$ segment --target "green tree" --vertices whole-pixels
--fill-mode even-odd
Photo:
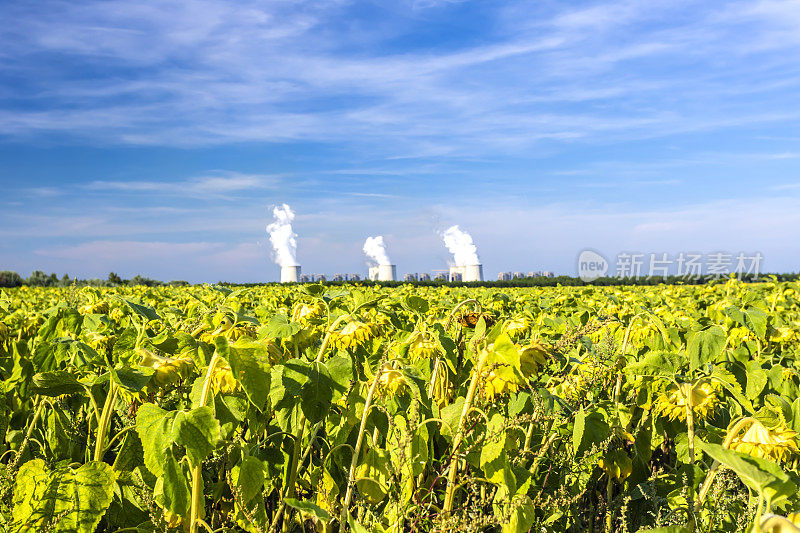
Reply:
[[[11,271],[0,271],[0,287],[17,287],[23,285],[23,280],[19,274],[15,272]]]

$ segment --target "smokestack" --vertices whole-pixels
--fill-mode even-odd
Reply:
[[[295,283],[299,282],[301,268],[298,264],[294,266],[285,266],[281,267],[281,283]]]
[[[476,281],[483,281],[483,273],[481,264],[475,264],[473,265],[468,265],[464,267],[463,281],[467,282]]]
[[[379,265],[378,270],[378,281],[394,281],[396,278],[396,265]]]

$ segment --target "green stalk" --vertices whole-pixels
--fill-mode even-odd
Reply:
[[[349,471],[346,496],[342,508],[340,518],[339,532],[343,533],[349,512],[349,508],[355,484],[354,478],[362,444],[367,420],[373,396],[378,385],[381,374],[386,363],[385,363],[378,368],[365,401],[365,405],[361,420],[357,439]]]
[[[94,461],[102,461],[106,446],[107,435],[109,430],[110,422],[113,415],[113,408],[117,396],[118,388],[113,379],[109,379],[109,389],[98,426],[96,445],[94,456]]]
[[[689,522],[688,524],[690,533],[694,533],[696,525],[694,515],[694,464],[695,460],[694,439],[694,420],[692,400],[693,384],[691,381],[687,396],[686,397],[687,434],[688,440],[689,464],[690,465],[689,476],[689,483],[687,503],[687,511]]]
[[[613,493],[613,479],[609,472],[607,474],[606,497],[605,533],[613,533],[613,517],[611,509],[611,501]]]
[[[21,445],[19,450],[17,452],[13,461],[9,466],[9,472],[13,472],[21,459],[26,449],[31,437],[33,430],[41,415],[45,403],[39,396],[38,400],[38,404]]]
[[[190,533],[197,533],[201,517],[200,514],[201,504],[204,509],[204,502],[202,478],[202,465],[196,465],[192,470],[192,496],[190,512]],[[219,359],[219,355],[215,352],[209,364],[204,381],[200,399],[200,406],[205,406],[208,400],[210,390],[211,378],[213,372]]]
[[[461,416],[459,420],[458,429],[453,443],[452,456],[448,474],[448,480],[444,503],[443,511],[445,515],[449,514],[452,508],[457,474],[458,460],[458,450],[464,438],[464,428],[467,415],[470,410],[472,402],[474,398],[478,383],[481,378],[481,371],[488,355],[488,351],[483,350],[475,367],[471,384],[467,394]]]

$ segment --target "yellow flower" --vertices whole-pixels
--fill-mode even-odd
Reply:
[[[435,341],[426,339],[421,335],[410,344],[408,352],[409,358],[414,361],[425,359],[432,359],[442,354],[442,351],[439,345]]]
[[[499,368],[498,371],[492,370],[485,376],[483,391],[484,395],[489,402],[493,401],[496,397],[501,396],[507,393],[515,392],[519,390],[519,385],[514,379],[507,379],[500,375]]]
[[[514,339],[518,339],[524,336],[529,332],[531,327],[528,319],[524,317],[520,317],[505,321],[502,327],[502,331]]]
[[[754,420],[746,432],[742,435],[735,437],[729,447],[732,450],[758,458],[771,459],[775,461],[783,461],[799,451],[795,432],[785,427],[781,427],[770,429],[766,428],[761,422]]]
[[[394,367],[400,365],[392,365],[392,368],[383,370],[379,379],[380,389],[389,395],[393,396],[404,390],[407,385],[406,379],[401,371]]]
[[[535,342],[525,346],[517,345],[520,355],[521,370],[525,377],[529,377],[537,373],[541,367],[545,366],[549,357],[549,351],[543,346]]]
[[[223,360],[217,361],[217,363],[211,376],[211,384],[215,392],[222,393],[231,393],[237,391],[239,387],[239,383],[235,378],[229,364]]]
[[[332,342],[335,347],[342,349],[348,349],[355,346],[364,344],[374,336],[372,327],[368,324],[360,321],[352,321],[347,324],[340,331],[332,333]]]
[[[682,383],[679,388],[674,385],[670,385],[666,392],[660,395],[656,402],[656,410],[671,420],[677,420],[686,421],[686,401],[690,393],[692,402],[693,411],[695,419],[704,419],[712,413],[720,403],[720,386],[710,380],[704,379],[695,383],[694,387],[689,383]]]

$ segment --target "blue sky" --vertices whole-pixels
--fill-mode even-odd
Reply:
[[[195,281],[265,281],[279,277],[265,230],[272,205],[287,202],[297,214],[298,258],[305,272],[365,272],[364,238],[382,234],[399,273],[446,268],[449,257],[439,233],[453,223],[472,233],[488,279],[501,270],[552,270],[574,275],[578,251],[588,246],[612,257],[619,252],[762,252],[766,271],[800,271],[800,2],[796,0],[564,2],[468,1],[215,1],[5,1],[0,9],[0,269],[105,277],[108,272]]]

